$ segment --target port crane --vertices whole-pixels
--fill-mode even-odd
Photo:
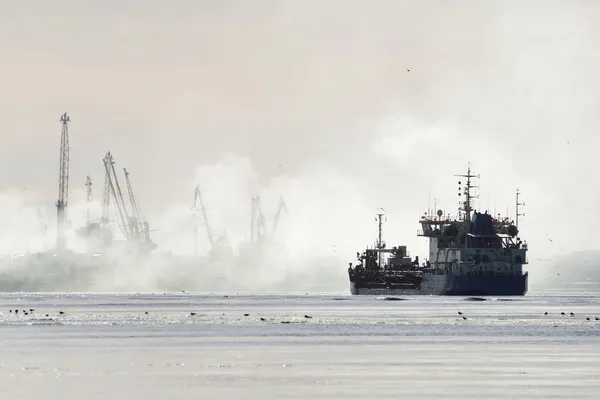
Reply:
[[[218,234],[213,231],[209,222],[207,210],[200,191],[200,185],[196,185],[194,192],[194,199],[192,208],[193,212],[194,228],[194,256],[198,256],[199,226],[203,221],[210,248],[211,257],[218,257],[229,256],[231,251],[227,239],[227,234]],[[202,218],[198,218],[197,213],[199,208]]]
[[[67,223],[67,212],[69,185],[69,142],[68,123],[70,122],[70,118],[66,112],[61,116],[60,120],[62,128],[60,150],[59,173],[59,182],[58,199],[56,203],[57,211],[57,239],[56,244],[57,250],[61,251],[66,249],[66,244],[65,231]]]
[[[250,232],[250,242],[254,243],[260,240],[267,235],[273,235],[276,231],[282,214],[284,213],[288,216],[288,211],[285,202],[282,197],[279,199],[278,206],[272,225],[269,230],[262,207],[260,196],[252,197],[251,206],[251,213],[250,217],[251,221]]]
[[[103,160],[105,168],[105,195],[103,209],[103,221],[110,221],[109,215],[110,209],[110,198],[112,198],[117,211],[118,225],[124,237],[128,240],[130,240],[130,233],[128,227],[128,223],[129,217],[123,196],[114,165],[115,165],[111,152],[107,152]]]
[[[88,251],[92,248],[95,253],[99,250],[110,246],[113,238],[113,233],[108,224],[109,223],[102,218],[99,222],[92,222],[91,210],[94,197],[93,190],[93,185],[91,175],[87,174],[85,183],[86,191],[86,205],[85,214],[86,224],[77,231],[77,234],[85,240]]]
[[[194,220],[194,256],[198,256],[199,225],[203,220],[206,232],[206,233],[211,249],[214,249],[215,245],[214,235],[210,226],[207,214],[206,208],[202,199],[200,189],[200,185],[196,185],[194,192],[194,199],[192,209],[194,212],[193,216]],[[198,211],[198,207],[200,207],[201,216],[202,214],[201,220],[197,218],[196,213]]]
[[[267,232],[267,228],[261,202],[260,196],[256,196],[251,198],[250,232],[250,242],[254,243],[260,240],[264,237]]]
[[[103,213],[102,220],[105,225],[110,221],[109,213],[110,209],[110,200],[112,199],[117,210],[118,225],[123,235],[128,242],[136,246],[138,250],[145,252],[153,250],[157,247],[151,240],[149,234],[150,230],[149,225],[144,218],[133,190],[129,174],[125,168],[124,171],[130,206],[128,207],[124,199],[123,192],[116,173],[114,160],[112,155],[109,151],[103,160],[105,168],[105,190],[103,202]]]
[[[278,207],[277,212],[276,212],[273,224],[273,231],[274,233],[277,229],[282,212],[285,212],[286,215],[289,215],[285,202],[281,196],[279,200]]]
[[[103,161],[105,168],[104,189],[103,194],[102,215],[101,220],[101,224],[105,229],[110,229],[110,208],[112,192],[111,185],[112,180],[111,177],[111,171],[110,167],[107,167],[107,162],[109,165],[112,161],[112,156],[109,151],[106,155]]]
[[[130,237],[136,241],[139,244],[143,246],[145,250],[149,251],[154,250],[157,246],[151,241],[149,233],[150,233],[149,224],[144,217],[132,187],[130,175],[124,167],[124,171],[131,208],[132,214],[129,218],[129,223],[128,225],[130,233]]]

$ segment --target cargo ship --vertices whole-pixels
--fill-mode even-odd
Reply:
[[[463,186],[459,180],[459,196],[464,195],[457,218],[452,218],[439,209],[434,216],[428,212],[420,218],[421,229],[417,235],[429,239],[429,259],[420,264],[418,256],[413,259],[408,255],[406,246],[387,247],[382,238],[383,213],[376,214],[379,227],[377,240],[374,246],[357,255],[358,262],[348,268],[351,295],[444,295],[467,296],[523,296],[528,290],[528,273],[522,268],[527,262],[526,253],[528,248],[518,235],[518,208],[519,204],[517,191],[517,222],[473,209],[472,180],[479,177],[473,175],[469,166],[466,175],[455,175],[467,180]]]

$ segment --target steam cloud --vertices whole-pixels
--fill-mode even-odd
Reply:
[[[281,175],[266,184],[259,183],[259,175],[253,168],[249,160],[232,154],[226,154],[214,164],[201,166],[198,170],[195,184],[200,185],[210,224],[215,232],[227,237],[236,257],[232,259],[212,260],[206,257],[193,258],[193,220],[191,188],[189,203],[171,207],[162,215],[154,219],[151,228],[157,229],[151,234],[159,244],[159,251],[145,258],[129,258],[113,252],[109,263],[98,264],[98,258],[76,254],[54,258],[52,249],[39,258],[28,256],[25,264],[15,268],[14,256],[44,250],[44,244],[54,245],[56,226],[51,219],[39,219],[34,208],[23,206],[15,193],[6,193],[1,198],[11,222],[9,239],[4,250],[13,256],[5,257],[1,282],[5,290],[144,291],[176,290],[197,291],[330,291],[347,292],[346,267],[357,251],[375,239],[376,224],[371,224],[368,230],[357,229],[363,221],[371,221],[376,208],[369,205],[356,180],[331,166],[314,165],[293,176]],[[250,198],[260,195],[270,239],[261,251],[246,253],[242,250],[249,240]],[[85,223],[85,205],[83,193],[78,190],[68,211],[72,229],[68,235],[68,247],[76,252],[84,252],[85,244],[73,232]],[[276,233],[272,231],[275,211],[281,196],[285,201],[290,214],[282,214]],[[200,225],[199,251],[206,254],[211,246]],[[99,217],[100,203],[93,203],[91,214],[94,220]],[[48,228],[46,235],[39,229],[46,224]]]
[[[530,282],[557,267],[541,262],[572,251],[594,249],[600,217],[595,211],[600,193],[595,181],[599,99],[598,6],[545,1],[505,2],[500,5],[460,2],[450,6],[436,2],[274,2],[257,0],[250,7],[236,2],[195,2],[166,9],[158,1],[104,3],[94,10],[74,1],[62,8],[41,4],[33,9],[15,1],[4,8],[2,26],[12,33],[3,37],[5,78],[0,103],[5,111],[2,161],[20,171],[3,175],[3,187],[17,188],[25,181],[30,188],[0,191],[0,253],[6,254],[0,267],[0,286],[8,290],[194,290],[347,291],[346,267],[358,250],[373,242],[377,229],[372,217],[379,206],[387,210],[388,219],[383,231],[389,245],[405,244],[413,256],[427,257],[427,241],[416,236],[418,216],[431,207],[455,214],[458,203],[456,174],[463,173],[469,160],[481,178],[477,208],[514,216],[514,189],[520,185],[527,207],[520,228],[529,246]],[[161,250],[177,254],[136,261],[121,257],[82,276],[72,265],[54,265],[51,256],[29,259],[29,267],[15,262],[14,255],[38,252],[54,244],[56,212],[53,206],[58,152],[58,115],[66,110],[73,118],[71,188],[68,214],[74,228],[84,225],[85,195],[80,188],[90,167],[98,189],[102,172],[98,148],[115,152],[117,164],[131,169],[137,194]],[[280,195],[290,209],[263,260],[244,254],[236,265],[192,260],[192,199],[194,184],[200,184],[214,230],[227,234],[236,250],[248,239],[250,197],[261,195],[265,214],[272,217]],[[72,232],[68,237],[71,250],[82,251],[82,244]],[[34,157],[37,164],[26,169],[22,161]],[[201,253],[209,247],[201,229]],[[65,17],[58,31],[53,15]],[[99,216],[100,205],[95,203],[93,215]],[[199,167],[196,176],[181,178]]]

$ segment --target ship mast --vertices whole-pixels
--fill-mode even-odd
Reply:
[[[525,202],[520,203],[519,201],[519,197],[521,193],[519,189],[520,188],[517,188],[516,193],[516,212],[515,225],[518,230],[519,216],[525,216],[525,214],[524,213],[520,213],[519,208],[519,206],[525,206]]]
[[[469,247],[468,246],[468,240],[466,235],[468,234],[470,230],[471,215],[473,204],[473,200],[478,197],[472,194],[472,190],[478,186],[472,184],[472,178],[479,178],[479,175],[472,174],[471,168],[469,163],[466,175],[454,175],[458,177],[462,177],[467,179],[466,184],[463,189],[463,191],[461,194],[461,188],[459,185],[459,196],[464,195],[465,199],[462,203],[462,207],[463,208],[459,207],[459,211],[463,211],[465,215],[464,216],[465,248]],[[461,185],[461,180],[457,183]]]
[[[471,213],[473,204],[473,200],[478,197],[472,194],[472,190],[478,186],[472,185],[471,178],[479,178],[479,175],[473,175],[471,172],[470,164],[469,162],[467,173],[466,175],[454,175],[458,177],[462,177],[467,179],[466,184],[462,193],[460,192],[461,188],[459,185],[459,191],[458,195],[460,196],[464,194],[466,200],[462,202],[462,208],[459,208],[459,211],[463,211],[465,214],[464,220],[467,225],[471,220]],[[461,180],[457,183],[461,186]]]
[[[382,239],[382,232],[383,216],[386,214],[380,213],[377,214],[378,228],[378,239],[376,245],[376,249],[381,250],[385,248],[385,243]],[[382,254],[379,250],[378,255],[378,264],[380,268],[381,266],[381,262]]]
[[[382,219],[384,214],[380,213],[377,214],[378,220],[378,234],[377,249],[381,249],[385,246],[383,246],[382,237]]]

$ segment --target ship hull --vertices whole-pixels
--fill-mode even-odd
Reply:
[[[433,295],[456,296],[521,296],[526,294],[528,287],[528,273],[520,276],[468,275],[424,275],[420,288],[389,288],[379,287],[365,283],[357,285],[355,282],[350,282],[350,291],[352,295],[390,295],[394,296],[403,295]]]

